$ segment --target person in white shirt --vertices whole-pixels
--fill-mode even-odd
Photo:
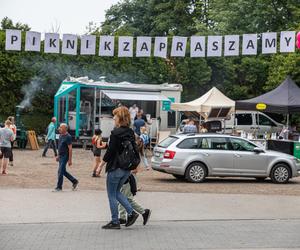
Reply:
[[[133,125],[134,121],[135,118],[139,110],[139,109],[136,104],[133,104],[133,106],[129,108],[129,110],[131,121],[131,125]]]

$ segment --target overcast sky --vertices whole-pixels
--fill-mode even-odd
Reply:
[[[1,20],[6,16],[13,20],[13,22],[19,22],[30,25],[32,31],[45,32],[50,32],[59,27],[59,33],[64,33],[81,34],[85,33],[86,28],[91,20],[98,25],[104,21],[105,11],[112,5],[120,1],[121,0],[41,0],[0,0],[0,18]]]

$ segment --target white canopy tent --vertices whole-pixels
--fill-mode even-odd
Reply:
[[[215,87],[202,96],[195,100],[189,102],[183,103],[171,103],[171,109],[175,111],[193,111],[198,112],[206,119],[211,117],[218,118],[224,118],[235,110],[235,102],[226,96],[220,91]]]

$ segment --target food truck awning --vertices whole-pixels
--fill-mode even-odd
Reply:
[[[111,99],[118,100],[132,100],[151,101],[170,101],[167,97],[163,95],[159,92],[147,92],[131,91],[127,91],[107,90],[103,90],[103,93]]]

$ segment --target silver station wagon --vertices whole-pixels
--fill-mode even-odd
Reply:
[[[151,160],[152,166],[154,170],[170,174],[179,179],[186,179],[191,182],[203,182],[207,176],[246,177],[253,177],[260,181],[270,177],[274,183],[287,183],[290,178],[300,175],[300,161],[296,158],[290,155],[274,151],[264,150],[253,143],[245,139],[228,135],[214,134],[181,134],[170,136],[158,144],[154,149],[154,154]]]

